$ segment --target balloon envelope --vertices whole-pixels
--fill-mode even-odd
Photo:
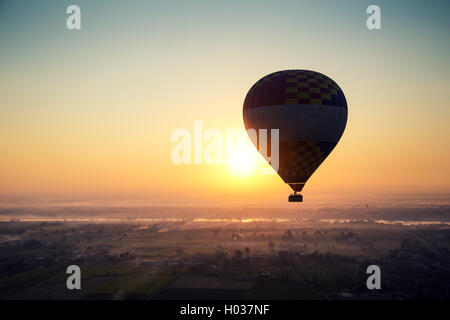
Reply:
[[[320,73],[307,70],[285,70],[270,74],[262,78],[253,85],[247,94],[244,102],[243,113],[245,129],[254,128],[259,135],[259,129],[279,129],[279,158],[278,173],[285,183],[289,184],[294,191],[301,191],[305,183],[314,172],[335,147],[343,133],[347,122],[347,104],[344,94],[338,85],[330,78]]]

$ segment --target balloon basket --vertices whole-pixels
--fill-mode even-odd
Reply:
[[[290,195],[289,196],[288,201],[291,202],[303,202],[303,196],[300,194],[295,193]]]

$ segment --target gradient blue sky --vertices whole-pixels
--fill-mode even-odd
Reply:
[[[249,87],[261,77],[276,70],[297,68],[316,70],[333,78],[345,92],[349,105],[349,123],[340,144],[309,182],[311,191],[336,190],[360,190],[450,191],[450,116],[449,1],[96,1],[0,1],[0,146],[4,152],[0,164],[0,194],[15,194],[41,192],[116,192],[143,193],[158,190],[161,194],[182,193],[187,189],[207,191],[226,184],[232,197],[255,189],[256,194],[290,191],[277,177],[230,178],[222,168],[174,167],[170,160],[170,132],[179,127],[191,128],[194,120],[202,119],[206,127],[229,128],[242,127],[242,102]],[[370,31],[365,27],[366,9],[369,4],[379,4],[382,14],[382,30]],[[66,6],[78,4],[82,11],[82,31],[66,30]]]

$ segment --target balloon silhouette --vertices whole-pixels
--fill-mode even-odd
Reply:
[[[296,202],[302,201],[302,196],[296,193],[301,191],[309,178],[335,147],[343,133],[347,122],[347,103],[343,92],[337,84],[330,78],[320,73],[307,70],[285,70],[270,74],[262,78],[253,85],[246,96],[243,108],[243,116],[246,129],[254,128],[259,136],[259,129],[279,129],[279,154],[278,175],[294,190],[294,194],[289,197],[289,201]]]

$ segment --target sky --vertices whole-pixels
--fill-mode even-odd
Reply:
[[[193,131],[194,120],[201,120],[203,127],[221,130],[243,128],[242,107],[246,93],[257,80],[271,72],[287,69],[308,69],[324,73],[339,84],[347,98],[349,115],[346,129],[337,147],[309,180],[303,192],[304,196],[333,193],[354,197],[361,193],[450,193],[450,76],[449,1],[443,1],[242,1],[29,1],[0,1],[0,168],[0,197],[145,197],[152,203],[179,203],[192,205],[207,203],[261,203],[285,205],[290,189],[277,175],[261,175],[254,172],[240,172],[228,165],[175,165],[171,159],[171,151],[176,143],[170,140],[174,130],[184,128]],[[67,30],[66,7],[75,3],[81,7],[81,30]],[[368,30],[366,9],[372,3],[381,7],[381,30]]]

